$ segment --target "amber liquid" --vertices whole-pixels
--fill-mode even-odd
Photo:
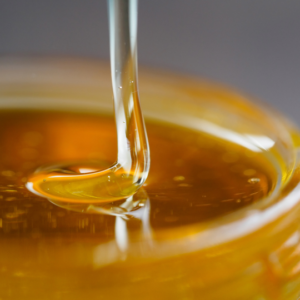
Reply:
[[[46,199],[33,194],[24,187],[28,176],[41,165],[65,162],[83,162],[94,166],[101,165],[102,161],[113,163],[117,155],[115,123],[113,117],[106,115],[57,111],[11,110],[1,110],[0,117],[0,270],[1,275],[0,290],[0,299],[53,299],[82,299],[83,295],[98,297],[113,289],[115,294],[124,281],[122,274],[109,271],[110,266],[122,268],[123,261],[126,257],[126,248],[132,239],[148,239],[149,243],[155,247],[157,233],[167,228],[181,228],[188,224],[204,222],[240,209],[264,198],[274,189],[276,174],[275,170],[262,153],[255,152],[191,129],[165,123],[146,122],[151,150],[151,167],[149,176],[142,189],[147,201],[140,205],[147,206],[146,221],[149,235],[142,230],[142,220],[133,216],[117,221],[120,217],[88,212],[80,212],[55,205]],[[124,243],[118,241],[117,233],[120,222],[123,224],[121,238],[126,232],[128,240]],[[124,285],[119,292],[126,292]],[[166,241],[173,236],[166,236]]]

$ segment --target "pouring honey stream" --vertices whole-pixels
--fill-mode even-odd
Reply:
[[[100,171],[101,166],[91,166],[87,164],[61,164],[39,168],[30,178],[26,186],[31,191],[41,196],[47,197],[53,201],[81,203],[111,202],[116,200],[127,199],[136,193],[145,181],[148,175],[150,164],[150,154],[147,135],[140,106],[139,99],[137,76],[137,0],[110,0],[108,4],[109,11],[111,62],[111,72],[118,146],[118,161],[108,168]]]

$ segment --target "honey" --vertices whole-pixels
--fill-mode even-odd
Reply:
[[[83,203],[87,204],[97,202],[102,203],[120,200],[125,200],[124,205],[128,208],[133,205],[129,198],[133,196],[143,184],[148,176],[150,164],[150,151],[143,116],[140,105],[137,75],[137,0],[113,0],[108,2],[110,37],[112,90],[113,94],[118,146],[117,159],[115,163],[100,171],[99,167],[91,168],[69,164],[65,167],[64,163],[57,166],[49,166],[45,168],[40,168],[29,178],[27,187],[38,195],[47,197],[62,202]],[[83,168],[86,172],[73,172]]]
[[[28,180],[38,167],[70,165],[70,172],[83,173],[108,168],[117,158],[117,140],[116,127],[110,104],[111,94],[109,71],[103,64],[93,61],[36,58],[28,60],[1,61],[0,84],[0,272],[0,299],[119,299],[200,299],[210,300],[221,299],[251,299],[284,300],[294,299],[299,290],[299,228],[297,218],[300,210],[298,192],[299,173],[295,153],[299,138],[296,130],[270,115],[238,94],[220,86],[167,73],[148,71],[141,74],[141,98],[151,151],[151,166],[148,178],[138,192],[128,201],[113,201],[100,204],[68,203],[37,196],[25,188]],[[33,70],[39,75],[31,81],[26,75]]]
[[[149,177],[143,188],[151,204],[150,221],[154,229],[169,226],[178,226],[195,222],[199,222],[225,214],[253,203],[265,197],[273,190],[276,174],[270,163],[262,155],[187,128],[161,123],[148,123],[150,144],[153,150],[151,172]],[[103,166],[103,160],[108,166],[112,164],[117,154],[115,122],[113,118],[105,115],[42,111],[11,111],[0,112],[1,168],[1,190],[3,209],[10,211],[23,211],[22,218],[27,225],[31,221],[23,219],[27,214],[35,213],[36,207],[26,208],[32,201],[38,205],[44,203],[48,208],[49,204],[44,198],[34,196],[24,187],[28,177],[35,169],[43,165],[52,164],[59,162],[72,162],[78,165],[82,164],[81,169],[90,171],[91,164],[96,171]],[[69,226],[68,218],[64,217],[61,221],[61,226]],[[4,214],[3,219],[3,228],[9,227]],[[79,214],[69,212],[68,216],[72,219]],[[88,221],[88,229],[94,226],[92,221]],[[63,229],[55,227],[53,231],[59,231]],[[47,207],[41,216],[47,212]],[[40,222],[45,222],[42,216]],[[36,224],[39,231],[40,224]],[[49,224],[49,230],[53,226]],[[50,223],[55,221],[51,218]]]
[[[126,243],[122,243],[123,239],[139,233],[151,243],[152,237],[163,228],[177,228],[189,224],[203,222],[242,208],[266,197],[274,189],[275,171],[262,154],[253,152],[213,137],[184,127],[162,123],[148,122],[147,126],[152,155],[152,163],[150,175],[142,189],[147,202],[142,204],[148,207],[146,224],[151,232],[150,236],[142,230],[141,220],[133,216],[128,220],[109,215],[76,211],[53,204],[46,199],[30,193],[25,186],[28,176],[38,167],[44,164],[54,164],[62,161],[82,162],[92,165],[96,168],[102,161],[113,162],[116,156],[116,133],[114,119],[109,116],[91,113],[87,114],[55,111],[23,110],[2,110],[0,114],[1,165],[0,202],[1,274],[6,284],[1,293],[5,298],[10,295],[14,299],[38,297],[64,299],[69,292],[77,299],[74,293],[79,287],[93,297],[101,295],[101,288],[93,293],[95,270],[105,276],[107,265],[123,264],[110,252],[109,245],[116,245],[114,249],[126,257]],[[116,289],[122,281],[122,274],[116,273],[114,284]],[[91,248],[95,249],[86,255]]]
[[[151,151],[151,169],[148,177],[150,159],[148,142],[140,107],[136,70],[137,1],[109,1],[111,57],[111,70],[116,124],[110,108],[111,89],[106,78],[108,68],[96,61],[50,58],[0,59],[0,299],[75,299],[212,300],[292,300],[300,295],[300,229],[299,225],[300,203],[299,133],[295,128],[275,112],[260,108],[239,94],[218,85],[160,72],[148,71],[142,75],[141,93]]]

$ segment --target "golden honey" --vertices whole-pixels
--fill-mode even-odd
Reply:
[[[268,195],[274,187],[274,176],[271,164],[267,163],[263,156],[223,142],[214,138],[185,128],[149,122],[148,128],[152,153],[151,173],[143,188],[149,197],[153,211],[150,215],[153,227],[177,226],[202,221],[225,214],[260,200]],[[116,156],[116,135],[114,119],[103,115],[55,112],[33,111],[8,111],[2,110],[0,114],[1,165],[1,188],[2,202],[4,206],[14,207],[17,216],[19,210],[29,212],[25,207],[36,199],[37,203],[43,202],[49,205],[45,199],[31,195],[24,186],[28,178],[35,169],[44,164],[52,164],[56,162],[79,161],[82,165],[91,163],[96,169],[98,161],[113,162]],[[69,223],[67,219],[63,218],[61,223]],[[4,215],[4,227],[8,224]],[[50,222],[56,222],[52,217]],[[35,212],[34,207],[29,210]],[[55,227],[55,231],[62,229]],[[91,221],[88,226],[93,226]]]
[[[25,186],[32,173],[40,166],[68,163],[79,168],[70,170],[83,173],[108,167],[117,158],[117,143],[115,122],[105,103],[109,102],[109,79],[106,68],[95,62],[52,59],[19,62],[16,70],[11,62],[1,63],[13,80],[9,82],[0,74],[1,96],[0,128],[0,299],[132,299],[222,299],[294,299],[299,285],[298,242],[299,238],[297,216],[299,211],[297,186],[298,180],[296,153],[298,136],[295,130],[282,119],[282,123],[240,96],[221,87],[163,73],[149,72],[141,75],[141,97],[144,101],[147,129],[151,151],[151,166],[148,179],[132,201],[130,211],[116,201],[100,206],[88,207],[57,202],[32,194]],[[28,71],[34,69],[40,80],[26,80]],[[208,106],[202,105],[207,98],[211,100]]]

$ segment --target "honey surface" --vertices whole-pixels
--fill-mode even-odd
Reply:
[[[126,252],[126,244],[116,240],[117,236],[116,229],[125,220],[117,222],[116,217],[107,215],[82,213],[58,207],[46,199],[37,196],[28,191],[25,186],[28,177],[34,170],[42,165],[69,161],[74,163],[83,161],[94,164],[105,161],[108,165],[116,160],[117,151],[115,125],[113,118],[103,115],[29,110],[19,111],[8,110],[0,112],[0,276],[5,279],[0,287],[6,290],[4,296],[29,298],[33,295],[40,297],[38,290],[51,290],[52,283],[59,290],[66,291],[79,284],[82,290],[89,288],[89,281],[93,287],[97,286],[96,278],[91,275],[95,264],[99,267],[115,262],[110,251],[105,252],[108,244],[117,242],[120,251]],[[261,199],[269,194],[274,187],[275,173],[271,166],[261,154],[219,140],[212,137],[186,128],[160,123],[147,122],[147,128],[151,151],[151,163],[150,174],[143,188],[143,194],[148,198],[147,203],[148,224],[155,238],[155,232],[163,228],[178,227],[189,224],[203,222],[234,211]],[[140,219],[128,221],[127,232],[134,232],[140,228]],[[68,280],[56,282],[53,276],[58,272]],[[57,298],[54,294],[48,299],[64,299],[62,291]],[[37,290],[36,294],[30,292],[34,285]],[[116,275],[116,283],[122,279]],[[22,284],[14,291],[15,285]],[[101,253],[100,258],[94,253]],[[80,276],[81,283],[76,283]]]
[[[259,154],[225,143],[214,138],[185,128],[162,124],[148,123],[148,128],[151,147],[151,172],[144,188],[151,202],[151,225],[156,228],[167,226],[177,226],[194,222],[200,222],[233,211],[260,199],[267,195],[272,188],[272,177],[271,168]],[[45,214],[49,208],[64,213],[45,199],[37,197],[28,192],[24,186],[28,175],[41,165],[69,161],[85,161],[97,165],[97,161],[104,161],[108,164],[113,163],[116,157],[116,137],[114,120],[108,116],[87,115],[72,113],[21,111],[7,111],[0,114],[0,125],[1,155],[0,159],[1,173],[0,190],[1,195],[2,231],[6,226],[6,220],[10,218],[15,219],[19,215],[29,219],[25,223],[31,223],[28,214],[35,213],[37,218],[39,213]],[[53,216],[51,223],[55,222],[68,223],[64,218],[60,219]],[[56,231],[61,230],[56,226],[50,226]],[[44,212],[38,211],[45,206]],[[79,214],[74,213],[74,217]]]

